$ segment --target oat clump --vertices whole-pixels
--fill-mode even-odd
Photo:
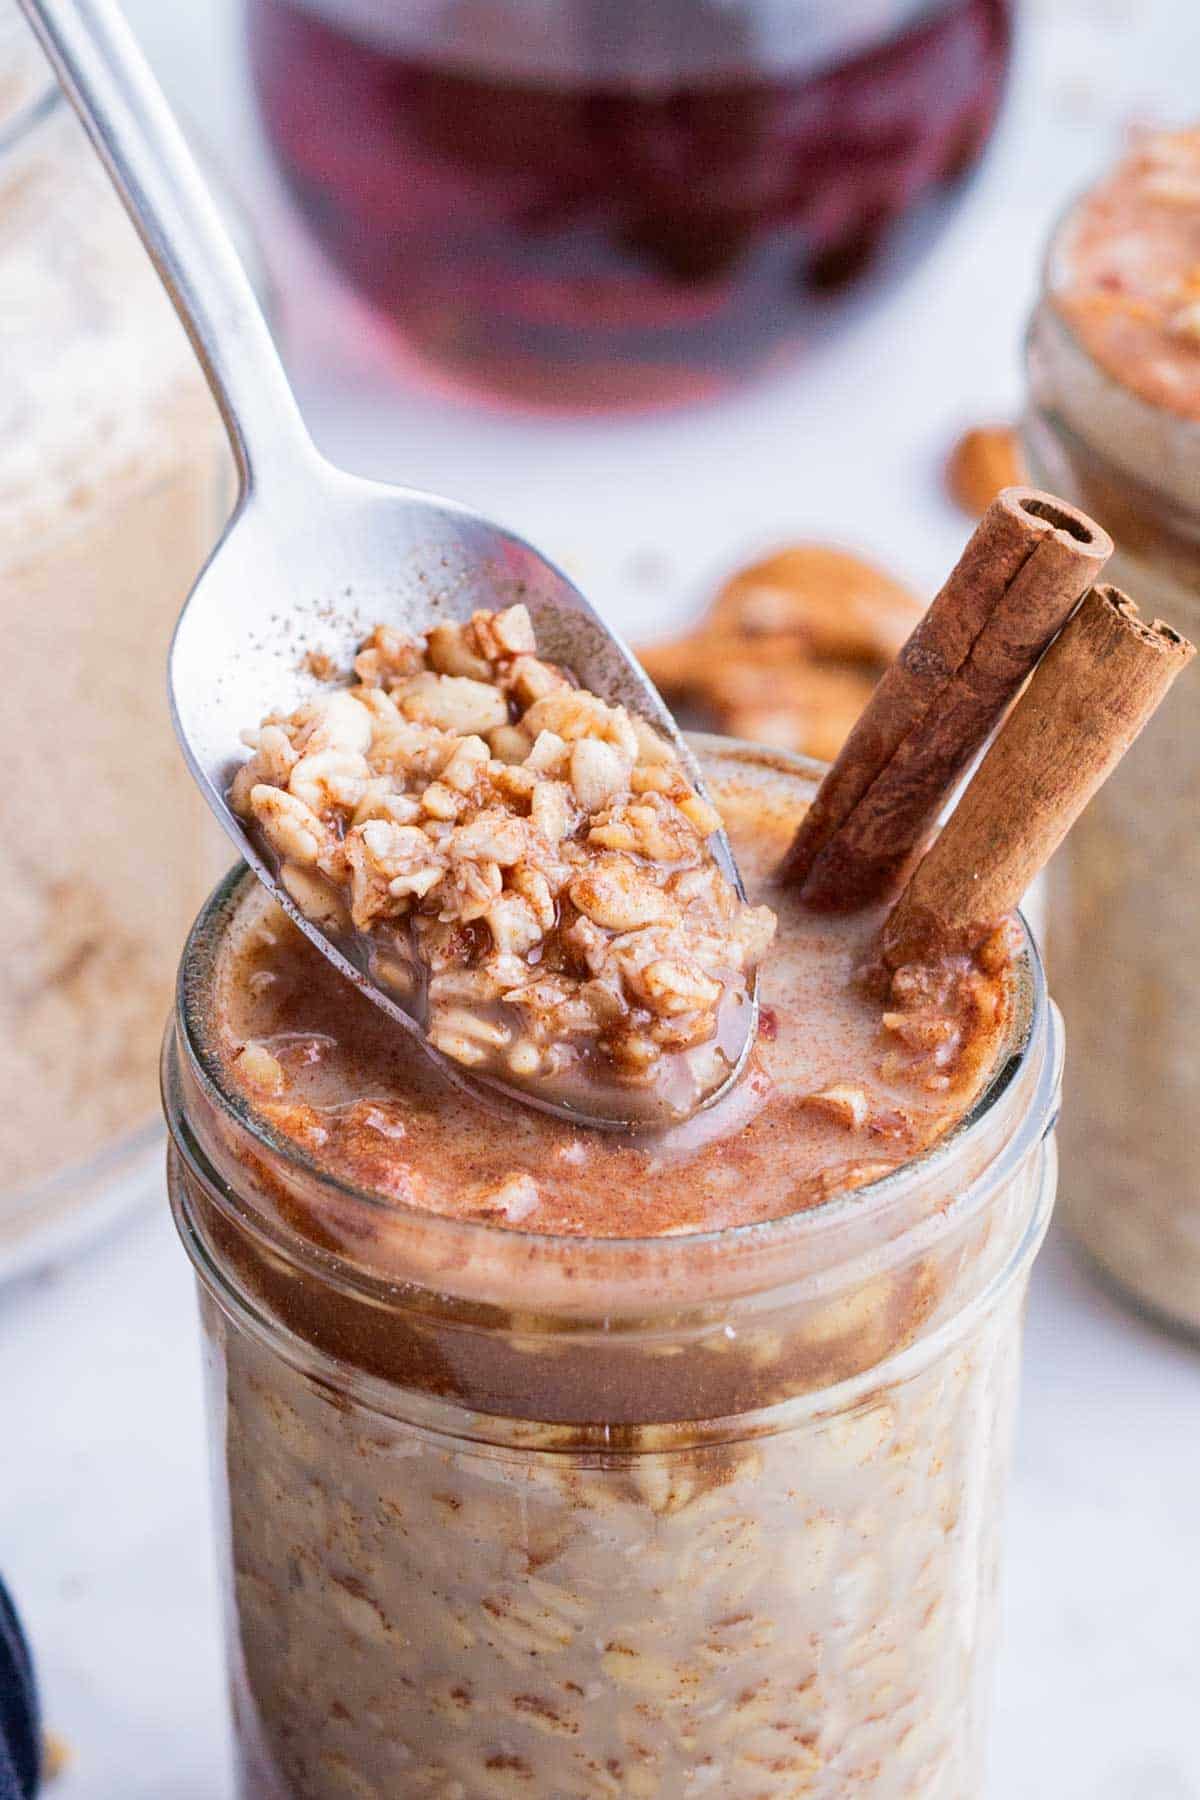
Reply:
[[[723,1002],[744,996],[776,925],[770,909],[745,906],[716,863],[707,841],[721,820],[692,785],[670,745],[647,722],[579,687],[566,671],[539,658],[529,612],[518,605],[434,627],[423,642],[379,625],[355,658],[353,684],[335,687],[287,716],[272,714],[244,738],[253,752],[231,784],[231,805],[262,832],[294,901],[324,927],[367,939],[373,974],[406,1002],[425,1004],[430,1039],[447,1057],[522,1082],[559,1081],[581,1073],[651,1087],[669,1066],[694,1103],[724,1077],[719,1028]]]

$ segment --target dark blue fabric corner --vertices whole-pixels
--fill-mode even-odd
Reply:
[[[39,1786],[41,1740],[38,1703],[31,1657],[8,1593],[0,1581],[0,1800],[32,1800]]]

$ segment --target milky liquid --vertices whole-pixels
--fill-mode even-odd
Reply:
[[[705,1230],[779,1217],[888,1172],[936,1139],[969,1108],[990,1068],[996,1030],[971,1033],[948,1085],[931,1089],[895,1063],[896,1038],[883,1027],[881,1002],[866,995],[855,977],[871,951],[883,908],[836,919],[809,914],[772,881],[810,792],[807,781],[764,765],[729,763],[708,768],[751,898],[776,908],[781,928],[759,978],[764,1022],[751,1064],[730,1097],[676,1129],[632,1139],[585,1131],[521,1108],[501,1108],[449,1085],[412,1042],[334,972],[258,891],[247,892],[221,959],[219,1043],[236,1082],[236,1056],[247,1040],[265,1043],[287,1072],[285,1096],[256,1102],[277,1130],[294,1137],[319,1164],[405,1205],[537,1231],[604,1237]],[[854,1129],[806,1102],[814,1093],[849,1084],[862,1092],[869,1124]]]

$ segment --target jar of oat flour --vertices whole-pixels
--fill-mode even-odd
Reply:
[[[232,471],[219,420],[183,332],[117,199],[11,0],[0,0],[0,613],[4,650],[5,775],[0,826],[0,1279],[43,1258],[130,1201],[157,1165],[156,1062],[161,1023],[186,927],[218,864],[218,838],[175,750],[165,700],[165,653],[175,615],[217,532],[232,495]]]

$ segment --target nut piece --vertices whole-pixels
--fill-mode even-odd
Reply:
[[[819,544],[797,544],[732,576],[719,594],[707,621],[711,631],[753,641],[790,637],[801,654],[816,660],[843,660],[887,663],[895,657],[909,634],[921,608],[909,589],[865,558],[844,549]]]
[[[536,701],[553,693],[569,689],[571,685],[565,676],[552,665],[544,662],[531,655],[522,655],[515,660],[510,677],[510,686],[514,697],[521,706],[528,708]]]
[[[483,1198],[484,1210],[499,1212],[512,1223],[517,1223],[526,1218],[537,1208],[540,1199],[536,1182],[528,1174],[514,1173],[499,1187],[493,1190]]]
[[[1193,345],[1200,345],[1200,299],[1190,299],[1178,308],[1170,315],[1169,328],[1174,335]],[[1197,193],[1200,194],[1200,184],[1197,184]]]
[[[415,671],[422,666],[422,647],[413,639],[389,626],[379,624],[355,659],[354,666],[356,677],[366,687],[377,688]]]
[[[571,818],[571,791],[564,782],[543,781],[534,789],[531,806],[531,819],[534,829],[551,845],[557,844],[568,834]]]
[[[302,735],[305,754],[326,750],[366,753],[373,734],[371,715],[355,696],[347,689],[336,689],[331,693],[315,698],[305,710],[312,722]]]
[[[433,626],[427,636],[427,656],[431,668],[441,674],[471,678],[483,682],[488,682],[492,673],[487,659],[476,653],[468,644],[464,627],[458,623],[446,622]]]
[[[399,709],[406,718],[458,733],[482,735],[508,722],[508,708],[503,695],[495,687],[471,678],[423,672],[403,682],[395,691]]]
[[[484,916],[491,932],[497,951],[503,954],[520,956],[542,941],[544,934],[543,927],[533,908],[527,900],[519,895],[511,894],[500,898],[490,907]]]
[[[337,932],[346,928],[350,922],[348,913],[337,892],[317,873],[291,862],[284,862],[280,868],[280,882],[304,916],[323,930]]]
[[[649,675],[668,698],[732,735],[833,759],[879,678],[920,618],[921,604],[908,590],[874,565],[844,550],[817,544],[797,544],[733,575],[692,635],[642,649],[639,653]]]
[[[508,764],[517,765],[524,764],[531,748],[530,738],[518,727],[506,725],[497,728],[488,734],[488,743],[493,757]]]
[[[637,972],[636,983],[654,1011],[669,1017],[697,1010],[712,1010],[720,999],[721,987],[719,982],[707,976],[693,963],[682,958],[657,958]]]
[[[481,773],[491,759],[489,747],[480,736],[470,735],[459,740],[441,774],[441,782],[462,794],[469,794],[475,786]]]
[[[355,809],[365,794],[369,771],[365,757],[360,752],[335,745],[304,754],[291,769],[288,786],[292,795],[309,806],[316,815],[322,815],[335,808]]]
[[[586,814],[598,811],[619,794],[627,791],[633,760],[610,742],[585,737],[573,743],[570,754],[570,781],[577,800]]]
[[[982,426],[967,430],[953,447],[945,467],[945,482],[950,497],[970,517],[981,517],[993,499],[1005,488],[1020,483],[1026,478],[1015,432],[1008,426]]]
[[[528,609],[521,603],[492,613],[480,610],[473,615],[471,630],[483,653],[494,663],[523,654],[534,654],[536,650],[535,636]]]
[[[586,872],[571,883],[568,894],[574,905],[588,918],[598,925],[617,932],[624,932],[671,919],[675,909],[670,897],[639,869],[630,857],[615,854],[602,857]]]
[[[252,1040],[243,1047],[234,1060],[240,1077],[262,1093],[274,1097],[280,1097],[284,1092],[287,1084],[285,1071],[280,1063],[262,1043]]]
[[[542,729],[537,734],[525,762],[526,767],[536,773],[553,777],[559,776],[567,766],[569,751],[565,740],[553,731]]]
[[[490,808],[477,815],[475,819],[454,831],[449,840],[450,855],[456,859],[492,862],[502,868],[511,867],[521,861],[528,847],[529,832],[523,822],[499,808]]]
[[[800,1104],[807,1110],[816,1112],[851,1131],[859,1131],[866,1125],[870,1112],[868,1097],[860,1087],[845,1082],[832,1084],[827,1088],[805,1095]]]
[[[613,743],[626,754],[631,765],[637,756],[637,739],[628,714],[623,707],[611,707],[596,696],[579,689],[565,689],[534,702],[525,715],[523,723],[534,738],[542,731],[551,731],[569,744],[583,738],[595,738]]]
[[[305,867],[315,864],[325,843],[326,833],[319,817],[305,801],[280,788],[259,784],[252,789],[249,796],[250,812],[261,827],[271,847],[279,857]]]

